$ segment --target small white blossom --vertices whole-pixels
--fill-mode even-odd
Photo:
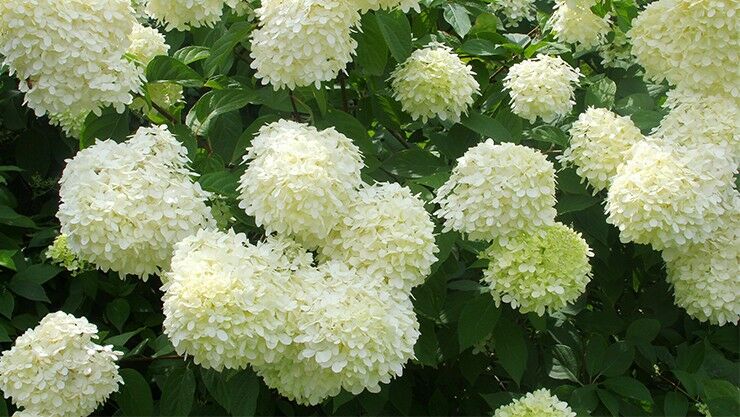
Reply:
[[[547,124],[569,113],[574,105],[574,85],[578,82],[581,75],[579,70],[573,68],[559,57],[541,55],[535,58],[521,62],[512,66],[504,80],[504,88],[510,91],[512,113],[533,122],[539,117]]]
[[[591,107],[581,114],[570,130],[571,137],[569,146],[560,158],[563,163],[575,165],[577,174],[587,180],[596,192],[607,188],[612,177],[616,175],[618,166],[627,160],[633,145],[645,138],[629,117],[621,117],[606,109]]]
[[[12,348],[0,355],[0,388],[16,405],[25,409],[21,414],[26,416],[41,415],[45,417],[83,417],[90,414],[114,392],[123,381],[118,372],[116,361],[123,353],[112,350],[112,346],[101,346],[91,340],[97,337],[97,327],[84,318],[78,318],[60,311],[46,315],[36,327],[28,330],[17,338]]]
[[[536,11],[535,0],[497,0],[489,4],[489,6],[492,10],[502,13],[506,18],[506,26],[516,26],[521,20],[531,21],[535,19]]]
[[[579,233],[560,223],[555,223],[531,232],[522,232],[496,239],[488,249],[479,256],[490,261],[488,267],[483,274],[483,280],[489,285],[489,289],[497,305],[501,302],[507,303],[522,313],[535,312],[541,316],[547,311],[557,311],[575,301],[584,291],[591,278],[591,267],[588,259],[594,255],[588,245]]]
[[[361,184],[360,171],[363,165],[359,150],[350,139],[331,128],[320,131],[313,127],[286,120],[282,120],[262,127],[252,142],[244,161],[249,165],[240,180],[240,207],[255,218],[257,225],[264,226],[267,231],[291,235],[310,248],[315,248],[339,221],[352,197]]]
[[[587,49],[595,47],[603,43],[606,35],[610,31],[609,20],[609,16],[600,17],[589,9],[596,3],[595,0],[580,2],[570,2],[576,5],[570,4],[565,0],[556,0],[555,11],[552,16],[550,22],[555,33],[555,38],[560,41],[572,44],[576,44]]]
[[[437,195],[433,201],[440,204],[440,209],[435,214],[445,219],[445,231],[454,230],[468,234],[471,239],[480,240],[488,240],[515,232],[534,230],[553,223],[555,215],[555,173],[553,165],[542,153],[529,147],[507,143],[497,145],[490,139],[470,149],[458,160],[450,178],[438,191]]]
[[[186,150],[165,127],[142,128],[126,142],[118,144],[111,140],[99,141],[94,145],[78,152],[74,158],[69,160],[60,180],[60,206],[57,214],[70,248],[80,259],[91,263],[104,270],[113,270],[123,274],[133,274],[145,279],[168,265],[174,244],[203,227],[213,225],[213,219],[205,202],[207,195],[198,184],[192,182],[193,173],[186,167],[187,161]]]
[[[412,9],[419,13],[420,10],[419,0],[353,0],[358,10],[362,13],[372,10],[378,10],[382,9],[385,10],[398,9],[405,13]]]
[[[434,224],[424,206],[424,202],[412,194],[409,189],[394,183],[383,183],[362,188],[349,207],[348,213],[329,235],[321,248],[321,253],[324,257],[340,260],[357,270],[359,274],[377,277],[380,282],[398,290],[405,297],[413,287],[422,283],[431,270],[431,266],[436,260],[435,254],[437,250],[434,235]]]
[[[314,85],[319,88],[322,81],[332,80],[351,60],[358,43],[351,37],[352,28],[359,23],[360,17],[353,2],[342,0],[266,0],[256,11],[261,26],[252,33],[251,56],[253,60],[251,67],[256,70],[255,76],[265,84],[271,84],[275,90],[285,87],[291,88]]]
[[[566,402],[561,401],[555,396],[551,394],[549,390],[545,389],[541,389],[526,394],[526,395],[515,400],[509,404],[498,408],[493,415],[495,417],[576,417],[576,413],[572,411]]]
[[[225,0],[148,0],[146,7],[146,13],[153,18],[164,25],[168,31],[175,29],[183,31],[193,28],[204,27],[212,27],[220,20],[225,3]]]
[[[473,104],[475,95],[479,94],[479,85],[473,77],[475,75],[470,66],[463,63],[457,55],[453,53],[451,48],[438,43],[432,43],[423,48],[414,51],[408,59],[399,65],[391,75],[391,83],[393,90],[394,98],[400,102],[404,111],[410,114],[414,120],[421,118],[425,122],[430,118],[437,116],[442,120],[459,121],[461,114],[466,113],[468,108]]]

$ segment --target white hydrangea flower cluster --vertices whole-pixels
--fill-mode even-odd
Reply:
[[[262,80],[262,84],[271,84],[275,90],[285,87],[291,88],[314,85],[318,88],[321,82],[333,79],[351,60],[358,43],[350,36],[354,28],[359,22],[360,16],[353,2],[342,0],[266,0],[256,11],[261,26],[251,34],[252,46],[250,55],[253,59],[251,67],[256,70],[255,76]]]
[[[524,396],[516,399],[507,405],[499,407],[494,413],[493,417],[576,417],[576,413],[570,408],[566,402],[561,401],[547,389],[541,389],[528,393]]]
[[[55,122],[62,123],[68,131],[75,131],[75,121],[92,111],[98,113],[103,106],[111,105],[121,112],[132,99],[130,92],[139,90],[141,73],[134,64],[124,59],[125,52],[129,45],[128,37],[136,21],[129,0],[9,0],[0,2],[0,55],[5,56],[3,61],[20,80],[19,90],[25,93],[26,104],[39,116],[49,114]]]
[[[718,94],[706,95],[690,90],[680,88],[668,92],[666,107],[670,109],[652,136],[675,146],[691,148],[705,144],[712,144],[722,147],[728,156],[736,161],[740,161],[740,126],[737,122],[740,118],[740,98],[734,97],[724,94]]]
[[[728,159],[723,149],[715,145],[702,145],[686,150],[672,148],[644,140],[633,147],[630,158],[618,170],[608,191],[606,202],[607,221],[620,229],[620,237],[623,242],[632,242],[651,245],[657,250],[693,243],[702,243],[712,236],[721,224],[720,218],[732,202],[733,175],[736,169],[734,162]]]
[[[409,189],[394,183],[382,183],[363,187],[350,205],[347,214],[327,237],[321,248],[321,253],[324,258],[340,260],[358,271],[360,275],[377,276],[380,281],[397,290],[405,297],[413,287],[422,283],[431,270],[431,265],[436,261],[435,252],[434,224],[424,206],[424,202],[412,194]]]
[[[520,21],[524,20],[529,21],[534,20],[536,12],[535,0],[497,0],[497,1],[490,3],[489,6],[493,11],[502,13],[506,18],[505,26],[516,26]]]
[[[559,159],[565,164],[571,164],[576,166],[576,172],[590,184],[596,192],[607,188],[612,178],[616,175],[618,167],[629,158],[631,147],[645,138],[629,117],[617,115],[607,109],[590,107],[573,124],[570,130],[570,144]]]
[[[555,9],[550,21],[557,40],[567,43],[578,45],[586,49],[593,48],[603,43],[606,35],[610,30],[609,19],[608,15],[601,17],[592,12],[590,8],[597,2],[594,0],[576,1],[556,0]]]
[[[196,364],[218,370],[225,368],[238,369],[252,365],[273,362],[292,341],[288,317],[299,307],[293,295],[303,291],[291,277],[291,268],[310,267],[313,257],[305,251],[290,258],[284,252],[289,248],[285,242],[273,237],[256,246],[249,243],[245,235],[211,230],[202,230],[175,245],[170,271],[165,276],[163,289],[164,330],[178,353],[192,356]]]
[[[313,127],[287,120],[281,120],[261,128],[258,135],[254,138],[244,160],[248,167],[240,179],[240,207],[255,218],[257,225],[264,226],[267,231],[290,235],[309,248],[316,248],[334,226],[338,223],[353,195],[361,185],[360,170],[363,164],[359,150],[350,139],[331,128],[320,131]]]
[[[148,0],[145,11],[150,16],[155,19],[160,23],[165,25],[167,31],[175,29],[182,31],[192,28],[205,27],[213,27],[221,18],[223,9],[226,2],[225,0]]]
[[[137,60],[145,67],[155,56],[162,55],[167,55],[170,46],[166,44],[165,37],[156,28],[147,27],[137,23],[134,25],[133,30],[129,36],[130,44],[126,52]]]
[[[690,87],[702,91],[728,92],[732,97],[740,97],[740,68],[737,64],[737,52],[740,47],[740,21],[737,17],[740,12],[740,2],[734,0],[660,0],[648,5],[632,23],[632,28],[628,33],[633,45],[632,52],[638,62],[645,70],[645,76],[650,79],[659,82],[665,79],[672,85]]]
[[[66,235],[60,233],[54,240],[44,253],[45,257],[51,261],[51,263],[56,264],[64,268],[72,274],[73,276],[85,271],[92,269],[90,264],[79,259],[69,247],[67,241]]]
[[[361,13],[364,13],[371,10],[385,10],[398,9],[405,13],[412,9],[418,12],[420,12],[419,0],[354,0],[357,8]]]
[[[165,127],[142,128],[126,142],[118,144],[111,140],[101,141],[77,153],[67,164],[60,181],[60,206],[57,215],[61,223],[61,230],[67,237],[69,246],[79,258],[105,270],[113,270],[123,274],[134,274],[146,280],[149,274],[157,273],[168,264],[174,244],[198,230],[215,223],[205,202],[208,196],[197,183],[192,182],[193,173],[187,168],[187,151]]]
[[[708,321],[712,324],[721,325],[728,323],[737,324],[740,318],[740,282],[737,278],[740,265],[740,197],[736,193],[734,208],[722,217],[723,224],[705,243],[695,244],[688,244],[679,248],[670,248],[663,251],[663,258],[666,262],[668,282],[672,284],[675,292],[675,303],[686,310],[689,315],[703,322]]]
[[[573,84],[577,84],[581,76],[580,70],[573,68],[559,57],[553,57],[545,55],[540,55],[534,58],[513,65],[504,80],[504,88],[510,91],[512,112],[533,123],[538,117],[547,123],[551,122],[569,113],[574,105],[574,88]]]
[[[400,102],[404,111],[410,114],[414,120],[421,118],[423,122],[436,116],[442,120],[459,121],[461,114],[466,113],[469,106],[473,104],[475,95],[479,94],[479,83],[473,78],[475,74],[470,66],[463,63],[450,47],[437,43],[431,43],[425,47],[414,51],[409,58],[398,66],[391,75],[391,82],[394,98]]]
[[[522,313],[534,312],[541,316],[547,311],[556,311],[575,301],[584,291],[591,278],[591,267],[588,259],[594,255],[588,245],[579,233],[560,223],[556,223],[542,227],[534,233],[521,232],[496,239],[488,249],[479,256],[490,261],[482,276],[498,306],[502,302],[507,303]]]
[[[509,143],[495,144],[491,138],[467,151],[458,161],[448,181],[440,188],[433,202],[439,203],[440,208],[435,214],[445,219],[445,231],[454,230],[465,233],[473,240],[489,240],[515,232],[532,231],[553,223],[555,215],[555,171],[552,163],[540,152],[528,147]]]
[[[97,335],[97,327],[84,318],[78,318],[60,311],[46,315],[36,327],[28,330],[17,338],[13,347],[0,356],[0,389],[19,407],[25,408],[21,413],[29,416],[40,415],[47,417],[83,417],[90,414],[114,392],[123,381],[119,374],[116,362],[123,353],[112,350],[112,346],[101,346],[92,341]]]

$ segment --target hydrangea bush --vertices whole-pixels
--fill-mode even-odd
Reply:
[[[424,0],[6,0],[0,8],[0,417],[361,415],[538,417],[627,416],[740,416],[740,194],[737,189],[740,154],[738,44],[740,3],[733,0]]]

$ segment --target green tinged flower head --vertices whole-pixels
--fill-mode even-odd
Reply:
[[[555,396],[550,394],[549,390],[545,389],[541,389],[530,393],[508,404],[497,409],[494,414],[494,417],[575,417],[576,415],[571,409],[566,402],[561,401]]]
[[[555,223],[532,233],[520,233],[495,240],[487,250],[480,254],[481,258],[489,259],[489,266],[484,272],[483,278],[489,285],[490,291],[496,303],[505,302],[518,309],[522,313],[535,312],[542,316],[546,310],[557,310],[576,300],[584,291],[591,278],[591,268],[588,258],[594,255],[588,245],[579,233],[560,223]]]
[[[78,259],[76,255],[72,252],[67,243],[67,236],[64,234],[59,234],[45,252],[45,256],[53,262],[53,263],[63,267],[74,275],[76,275],[87,270],[92,269],[90,264],[88,262]]]

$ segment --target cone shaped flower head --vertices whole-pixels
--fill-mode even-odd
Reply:
[[[560,400],[546,389],[541,389],[529,393],[515,400],[509,404],[498,408],[493,415],[495,417],[576,417],[576,413],[572,411],[568,404]]]
[[[592,12],[590,8],[597,2],[595,0],[572,2],[570,6],[566,0],[557,0],[554,12],[550,21],[557,40],[567,43],[580,45],[582,47],[587,49],[595,47],[603,43],[606,35],[610,29],[608,20],[608,16],[601,17]]]
[[[223,9],[226,1],[222,0],[148,0],[145,10],[147,14],[165,26],[168,31],[175,29],[183,31],[193,28],[204,27],[213,27],[221,18]]]

